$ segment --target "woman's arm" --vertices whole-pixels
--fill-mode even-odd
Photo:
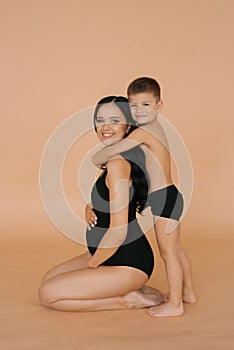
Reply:
[[[86,205],[85,210],[85,216],[86,222],[88,225],[88,230],[89,230],[97,224],[97,217],[95,213],[92,209],[91,203],[90,203]]]
[[[109,228],[103,237],[97,249],[92,257],[88,261],[88,266],[91,268],[95,268],[112,256],[118,249],[119,247],[124,241],[126,237],[128,228],[128,217],[129,197],[130,175],[131,168],[129,162],[122,158],[118,158],[110,161],[107,165],[107,172],[106,183],[109,189],[110,209],[110,226]]]
[[[105,147],[99,151],[94,154],[92,158],[92,162],[97,166],[99,167],[107,162],[111,159],[116,155],[126,151],[135,147],[138,145],[143,144],[148,144],[149,132],[145,131],[143,127],[141,127],[131,132],[131,133],[128,137],[115,144],[108,146]]]

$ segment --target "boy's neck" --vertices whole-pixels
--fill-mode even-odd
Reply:
[[[147,126],[151,126],[158,123],[158,113],[155,118],[150,122],[143,124],[139,125],[139,127]]]

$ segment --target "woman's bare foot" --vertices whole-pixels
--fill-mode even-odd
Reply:
[[[169,302],[159,306],[152,307],[148,310],[147,311],[151,317],[156,317],[160,318],[169,317],[175,317],[182,316],[184,312],[182,300],[179,306],[177,306]]]
[[[154,295],[159,297],[157,298],[161,298],[163,303],[167,302],[168,300],[169,299],[167,294],[163,293],[159,290],[155,288],[145,285],[145,286],[140,289],[140,290],[143,294],[150,295]]]
[[[131,309],[138,308],[145,308],[159,305],[163,303],[164,302],[161,294],[157,293],[144,293],[140,290],[141,291],[134,291],[129,293],[122,297],[127,306],[127,308]]]

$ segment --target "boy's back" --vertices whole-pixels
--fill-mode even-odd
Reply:
[[[164,187],[172,184],[171,171],[171,159],[166,136],[162,127],[156,119],[153,123],[142,126],[141,129],[145,131],[146,135],[144,144],[141,147],[145,153],[146,163],[146,169],[150,182],[149,193]]]

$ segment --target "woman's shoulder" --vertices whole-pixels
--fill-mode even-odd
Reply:
[[[128,160],[127,160],[123,157],[121,155],[117,155],[107,162],[106,166],[107,170],[107,176],[108,174],[111,176],[115,178],[129,178],[130,176],[131,166]]]

